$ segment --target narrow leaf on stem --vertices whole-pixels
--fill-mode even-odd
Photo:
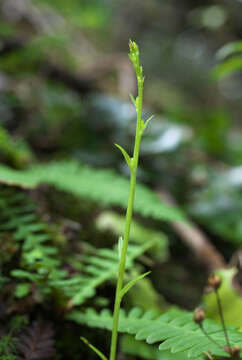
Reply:
[[[122,153],[124,157],[126,162],[130,169],[132,168],[132,160],[126,151],[123,147],[117,144],[114,145],[122,152]]]
[[[136,109],[137,109],[136,105],[136,101],[133,95],[131,94],[129,94],[131,100],[135,108]]]
[[[147,272],[138,276],[126,284],[121,291],[120,295],[121,297],[122,298],[136,283],[140,280],[147,276],[152,272],[150,271]]]
[[[81,337],[81,340],[90,348],[97,354],[100,359],[104,360],[108,360],[106,356],[99,350],[88,341],[85,337]]]
[[[154,117],[154,115],[151,115],[144,123],[143,119],[141,125],[142,123],[142,134],[144,132],[146,128],[149,123]]]

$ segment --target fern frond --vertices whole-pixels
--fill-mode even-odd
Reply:
[[[9,335],[1,336],[0,341],[0,359],[3,360],[15,360],[16,358],[16,343],[17,339],[14,337],[13,337],[11,333],[7,334]]]
[[[8,231],[12,232],[14,239],[18,242],[23,242],[22,253],[22,262],[29,265],[36,260],[37,256],[39,261],[44,258],[46,263],[53,266],[57,266],[60,262],[51,256],[57,251],[57,248],[50,246],[44,246],[43,244],[51,240],[53,235],[50,231],[49,226],[40,219],[36,212],[36,206],[30,198],[23,192],[17,192],[7,188],[0,188],[0,195],[1,199],[0,204],[0,231]]]
[[[86,166],[81,165],[74,161],[60,162],[38,165],[24,171],[16,171],[0,164],[0,181],[9,185],[14,184],[29,188],[33,188],[41,183],[45,183],[53,185],[61,190],[73,193],[75,196],[89,199],[96,202],[102,206],[113,205],[120,206],[126,209],[129,190],[129,181],[114,172],[110,170],[99,170]],[[177,221],[184,221],[183,213],[174,207],[169,206],[161,202],[157,195],[143,185],[139,184],[136,190],[136,198],[134,208],[135,211],[143,216],[153,218],[158,220]]]
[[[41,322],[35,321],[32,326],[27,327],[25,331],[20,335],[18,344],[17,349],[21,356],[20,360],[48,359],[54,356],[55,352],[55,348],[54,333],[53,328],[51,324],[42,324]]]
[[[135,339],[132,335],[124,334],[121,339],[121,343],[120,344],[121,348],[121,352],[129,355],[136,356],[137,356],[142,359],[149,360],[187,360],[187,356],[186,352],[172,353],[169,351],[162,351],[162,354],[156,346],[151,344],[147,344],[146,342],[142,341],[135,340]]]
[[[159,350],[168,350],[172,353],[186,352],[187,358],[196,360],[200,359],[204,359],[204,353],[209,351],[216,356],[222,356],[229,357],[229,354],[222,350],[208,339],[201,331],[198,325],[193,322],[193,314],[188,312],[176,310],[171,310],[159,316],[158,312],[151,310],[143,313],[141,309],[137,308],[133,308],[129,313],[121,312],[119,324],[119,331],[123,333],[128,333],[134,335],[137,340],[145,340],[149,344],[159,343]],[[93,309],[89,309],[85,312],[73,311],[66,317],[80,324],[85,324],[92,327],[112,330],[112,315],[110,311],[105,309],[98,313]],[[204,320],[204,327],[206,331],[217,343],[223,347],[225,346],[224,334],[222,328],[211,320]],[[228,334],[232,346],[237,345],[242,346],[242,334],[237,331],[234,327],[228,327]]]
[[[40,219],[36,210],[36,206],[26,193],[17,191],[11,188],[0,187],[0,229],[1,235],[5,234],[10,235],[21,250],[20,257],[20,269],[15,269],[11,271],[11,275],[20,279],[34,283],[38,286],[41,291],[50,292],[50,287],[49,280],[62,278],[66,276],[66,272],[60,269],[61,261],[55,256],[58,252],[58,248],[52,244],[53,240],[57,235],[57,231],[55,232],[51,231],[50,226]],[[27,295],[30,288],[26,282],[24,283],[19,283],[16,289],[16,293],[18,297]],[[22,292],[21,285],[25,285],[25,291]]]
[[[23,281],[16,286],[15,296],[19,297],[27,295],[30,290],[29,284],[33,283],[37,285],[40,291],[46,295],[50,294],[51,290],[55,289],[74,305],[79,305],[85,302],[89,298],[95,295],[97,287],[114,278],[118,272],[119,260],[117,251],[110,249],[94,249],[92,254],[84,255],[77,255],[70,260],[77,273],[68,278],[68,274],[62,268],[61,258],[56,256],[60,250],[52,244],[56,233],[50,230],[49,225],[40,219],[36,211],[35,205],[25,192],[19,192],[11,188],[0,188],[0,231],[6,232],[10,232],[14,238],[21,246],[21,254],[20,267],[11,271],[11,275]],[[157,236],[140,244],[135,241],[131,242],[128,253],[127,269],[132,267],[134,260],[154,246],[158,247],[161,255],[165,256],[167,249],[167,242],[162,238]]]
[[[69,280],[52,281],[50,285],[60,287],[69,299],[70,297],[72,305],[80,305],[87,299],[95,295],[97,287],[109,280],[114,279],[118,272],[119,262],[118,252],[113,250],[102,248],[104,249],[97,249],[95,255],[89,256],[80,256],[78,263],[73,265],[82,272],[82,275],[75,275]],[[128,255],[126,268],[129,269],[133,267],[133,261],[153,246],[157,245],[157,241],[152,240],[140,245],[131,242],[128,249]]]

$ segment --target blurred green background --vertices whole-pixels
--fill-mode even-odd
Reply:
[[[139,44],[145,77],[144,119],[155,113],[143,139],[138,179],[152,190],[165,194],[192,220],[227,263],[240,266],[240,250],[242,243],[242,74],[242,42],[242,0],[148,0],[0,0],[0,163],[18,170],[25,170],[36,164],[62,160],[75,161],[100,169],[111,169],[128,178],[128,170],[119,151],[115,148],[114,143],[119,143],[131,154],[135,130],[135,111],[129,99],[129,93],[136,94],[136,80],[128,55],[128,42],[131,38]],[[136,214],[133,237],[137,239],[159,237],[156,232],[163,232],[164,247],[160,263],[153,268],[152,283],[147,280],[127,303],[138,306],[146,293],[150,295],[146,305],[166,309],[165,301],[191,310],[200,302],[208,268],[202,271],[193,254],[181,240],[181,234],[171,226]],[[94,206],[62,194],[54,193],[44,187],[41,191],[51,204],[47,210],[63,225],[63,218],[81,223],[81,240],[98,247],[113,245],[123,226],[123,219],[116,213],[100,212]],[[97,305],[108,302],[105,296],[111,293],[109,286],[97,301]],[[132,341],[123,337],[123,347],[132,348]],[[231,273],[224,294],[231,293]],[[155,259],[144,258],[144,264],[149,265]],[[73,359],[79,359],[79,347],[74,352]],[[242,300],[232,293],[240,305]],[[65,255],[69,261],[69,252],[65,249]],[[8,247],[5,261],[9,262]],[[240,271],[237,280],[241,284]],[[169,246],[170,258],[166,251]],[[110,209],[120,213],[120,209]],[[158,359],[156,354],[150,359]]]
[[[92,166],[114,168],[127,176],[127,170],[120,155],[112,144],[118,142],[131,151],[134,131],[134,113],[128,94],[137,92],[133,70],[127,56],[129,37],[138,42],[146,75],[145,92],[145,117],[152,113],[156,115],[144,138],[139,176],[140,180],[157,188],[161,187],[172,193],[178,203],[210,233],[226,241],[241,242],[242,228],[240,220],[241,211],[242,161],[242,140],[240,115],[242,108],[242,84],[240,71],[223,76],[224,69],[220,69],[215,77],[215,70],[218,63],[216,52],[225,44],[238,40],[242,37],[242,2],[238,0],[222,1],[155,1],[68,0],[2,0],[0,6],[0,152],[1,160],[17,168],[26,168],[31,162],[69,157]]]

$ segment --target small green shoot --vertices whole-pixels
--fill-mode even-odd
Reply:
[[[85,337],[82,337],[80,338],[83,342],[84,343],[96,353],[100,359],[104,360],[108,360],[106,356],[99,350],[88,341]]]

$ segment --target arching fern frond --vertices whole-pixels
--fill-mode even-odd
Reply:
[[[0,181],[9,185],[14,184],[29,188],[33,188],[42,183],[50,184],[60,189],[71,193],[78,197],[87,198],[103,206],[113,205],[120,206],[126,209],[129,190],[129,181],[123,177],[110,170],[99,170],[86,166],[81,165],[74,161],[60,162],[38,165],[24,171],[16,171],[0,164]],[[177,209],[162,203],[158,196],[144,185],[138,184],[136,190],[136,196],[134,210],[143,216],[153,218],[158,220],[177,221],[185,220],[183,214]]]
[[[14,188],[0,187],[0,235],[4,234],[11,235],[21,250],[20,262],[19,268],[11,271],[11,275],[23,281],[18,284],[15,292],[16,296],[21,297],[27,295],[30,289],[30,286],[33,282],[43,294],[49,295],[53,289],[59,291],[66,299],[71,301],[72,305],[78,305],[82,304],[89,298],[95,295],[97,287],[114,278],[118,271],[119,260],[117,251],[112,249],[98,249],[94,248],[91,252],[84,254],[72,256],[69,260],[76,272],[71,278],[63,268],[63,263],[59,254],[59,249],[56,238],[61,235],[56,228],[44,222],[36,212],[36,206],[25,191],[16,191]],[[135,259],[154,246],[160,248],[160,256],[166,257],[167,249],[167,243],[163,237],[156,237],[151,239],[144,239],[143,243],[131,242],[128,252],[127,268],[131,268]]]
[[[95,255],[83,255],[79,257],[79,261],[72,264],[83,273],[80,275],[75,275],[69,280],[52,281],[51,285],[60,287],[65,294],[70,298],[73,305],[80,305],[85,302],[85,300],[95,295],[97,287],[109,280],[114,279],[118,272],[119,262],[118,252],[110,249],[96,249]],[[130,243],[128,251],[128,255],[126,268],[129,269],[133,267],[133,261],[153,246],[157,245],[157,241],[151,240],[152,241],[147,241],[143,244],[138,245],[134,243]]]
[[[137,308],[133,308],[129,313],[121,312],[119,324],[119,331],[123,333],[128,333],[134,335],[137,340],[146,340],[147,343],[152,344],[157,343],[160,351],[168,350],[172,353],[186,353],[187,358],[197,360],[204,359],[205,352],[210,352],[216,356],[220,356],[229,357],[229,354],[224,351],[206,337],[204,335],[197,324],[193,322],[193,314],[189,312],[176,310],[171,310],[160,316],[156,311],[150,310],[143,313],[141,309]],[[93,327],[112,330],[112,315],[110,311],[105,309],[98,313],[93,309],[89,309],[85,312],[73,311],[66,317],[80,324],[84,324],[88,326]],[[222,328],[211,320],[204,320],[204,327],[206,331],[217,343],[223,347],[225,346],[225,340]],[[228,334],[232,346],[237,345],[242,346],[242,334],[237,331],[234,327],[228,327]]]
[[[49,241],[53,240],[54,232],[51,232],[49,225],[40,219],[36,211],[36,206],[32,200],[23,192],[14,191],[12,188],[2,188],[0,190],[0,231],[12,233],[13,238],[19,243],[22,243],[22,263],[29,267],[36,259],[40,260],[44,258],[45,263],[49,266],[56,266],[60,264],[59,260],[53,258],[53,254],[57,253],[57,248],[50,245]]]
[[[66,272],[61,269],[61,258],[56,256],[59,251],[58,247],[54,245],[54,241],[60,234],[58,230],[43,221],[37,213],[36,206],[27,194],[22,191],[17,191],[14,188],[0,187],[0,231],[1,237],[7,236],[8,239],[13,239],[15,247],[14,252],[20,248],[19,267],[11,271],[11,275],[26,282],[19,282],[17,286],[15,294],[19,297],[27,295],[30,289],[30,284],[33,283],[38,286],[39,290],[45,293],[50,293],[51,289],[49,280],[62,278],[66,276]]]

